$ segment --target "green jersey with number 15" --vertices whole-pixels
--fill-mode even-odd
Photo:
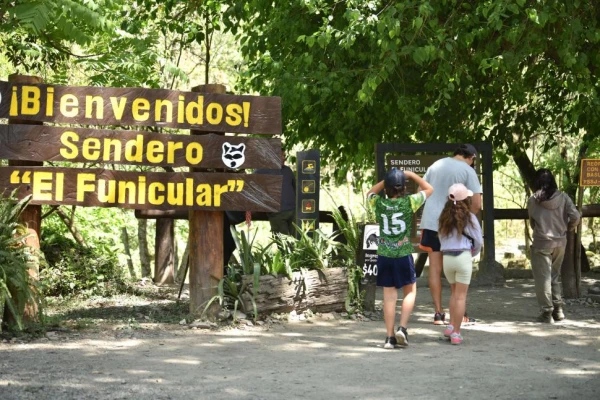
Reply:
[[[377,222],[380,228],[380,235],[378,246],[377,254],[387,257],[398,258],[411,254],[414,250],[409,238],[414,213],[424,204],[426,197],[423,191],[406,197],[388,198],[383,198],[376,194],[371,194],[369,201],[370,206],[374,208]]]

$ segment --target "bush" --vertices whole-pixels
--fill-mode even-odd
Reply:
[[[22,212],[28,204],[29,197],[19,201],[14,198],[14,192],[8,197],[4,197],[4,193],[0,193],[0,308],[0,322],[2,321],[3,309],[5,303],[8,311],[12,316],[19,329],[23,328],[22,319],[26,303],[34,302],[38,303],[38,311],[41,312],[41,305],[34,289],[34,282],[30,279],[29,270],[30,266],[35,263],[35,255],[26,244],[27,230],[18,220]]]
[[[43,229],[42,233],[41,248],[46,260],[45,264],[40,272],[40,281],[43,292],[48,296],[67,296],[76,294],[89,295],[109,295],[121,291],[125,288],[125,284],[117,252],[107,250],[108,246],[85,247],[64,236],[62,232],[55,232],[50,229]]]

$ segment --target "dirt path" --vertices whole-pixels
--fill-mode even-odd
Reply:
[[[469,313],[480,321],[464,330],[465,343],[461,346],[451,346],[442,336],[442,328],[431,325],[432,309],[428,290],[421,281],[416,309],[409,327],[410,347],[391,351],[382,349],[384,334],[382,321],[359,321],[316,317],[300,322],[217,330],[194,330],[162,325],[144,325],[132,331],[62,332],[28,343],[0,343],[0,399],[263,399],[395,399],[399,398],[448,399],[456,396],[473,399],[600,399],[600,309],[598,305],[572,304],[566,307],[567,320],[551,326],[530,322],[538,314],[531,281],[509,281],[502,288],[472,287],[469,296]],[[595,282],[587,278],[585,286]]]

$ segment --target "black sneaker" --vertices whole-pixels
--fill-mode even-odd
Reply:
[[[445,325],[445,313],[436,312],[434,316],[434,319],[433,324],[436,325]]]
[[[463,317],[463,319],[462,323],[464,324],[475,323],[476,321],[476,319],[468,316],[466,312]]]
[[[395,339],[397,340],[398,345],[403,346],[408,346],[408,336],[407,329],[403,327],[399,327],[396,333]]]
[[[396,337],[392,336],[393,337],[386,337],[385,343],[384,345],[384,349],[393,349],[395,348],[397,344],[397,340]]]
[[[565,319],[565,316],[563,310],[561,306],[555,306],[552,313],[552,316],[555,321],[560,321]]]
[[[546,323],[552,324],[553,322],[552,311],[543,311],[537,318],[537,322]]]

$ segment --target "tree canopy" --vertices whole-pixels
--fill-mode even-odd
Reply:
[[[506,162],[508,153],[523,158],[520,168],[526,179],[533,168],[525,152],[536,138],[547,149],[557,145],[562,137],[580,137],[584,149],[597,137],[598,113],[599,18],[600,7],[593,1],[562,1],[494,0],[474,2],[454,0],[428,1],[341,1],[314,0],[285,2],[273,8],[268,0],[252,0],[229,10],[240,22],[237,32],[249,70],[243,82],[246,88],[265,94],[282,96],[287,144],[303,143],[321,149],[324,159],[339,166],[337,178],[342,180],[348,168],[358,171],[373,165],[373,144],[385,142],[430,142],[491,141],[497,149],[507,149],[496,154],[498,162]]]

